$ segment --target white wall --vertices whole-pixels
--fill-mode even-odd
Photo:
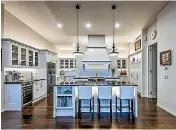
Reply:
[[[151,34],[153,30],[156,30],[157,32],[157,22],[155,21],[147,30],[147,42],[148,46],[149,46],[157,42],[157,35],[155,39],[151,39]]]
[[[27,25],[23,23],[18,19],[8,12],[9,11],[4,10],[4,37],[6,38],[10,38],[23,43],[34,47],[40,49],[47,49],[51,51],[55,51],[55,49],[54,45],[41,36],[33,30],[27,26]]]
[[[4,101],[3,103],[4,99],[4,77],[3,79],[4,75],[4,71],[2,67],[1,74],[1,82],[0,80],[1,84],[1,112],[5,111],[4,110]],[[5,5],[1,4],[1,37],[3,37],[4,33],[4,6]],[[0,56],[1,58],[1,54],[0,52]],[[0,66],[1,68],[1,64],[0,62]]]
[[[158,67],[157,65],[158,71],[158,80],[157,84],[158,90],[157,96],[158,95],[157,105],[176,116],[176,100],[175,102],[176,96],[176,87],[175,83],[176,77],[175,79],[176,69],[176,2],[170,2],[159,14],[157,17],[157,29],[158,35],[157,39],[158,43],[158,61],[160,60],[159,57],[159,53],[166,50],[171,49],[172,53],[172,65],[168,66],[168,70],[164,70],[164,66],[160,66],[160,62],[158,62]],[[164,79],[165,74],[166,75],[168,75],[168,79]]]

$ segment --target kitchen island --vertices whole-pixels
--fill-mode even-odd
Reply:
[[[64,84],[66,85],[61,84],[63,83],[54,85],[53,104],[54,104],[53,109],[53,117],[62,116],[71,116],[75,117],[78,109],[77,110],[78,90],[78,86],[92,86],[92,92],[94,96],[94,109],[96,113],[97,111],[97,102],[98,90],[98,86],[112,86],[112,112],[116,112],[115,107],[115,94],[120,93],[120,85],[121,87],[126,86],[133,86],[134,88],[134,114],[136,118],[138,115],[137,111],[138,112],[137,108],[138,104],[137,97],[137,85],[129,82],[124,82],[110,81],[106,81],[95,83],[97,82],[83,81],[79,81],[77,82],[73,82],[73,84]],[[90,110],[87,108],[83,108],[82,112],[87,112]],[[102,112],[108,112],[110,111],[106,108],[103,108]],[[121,111],[124,112],[128,112],[128,110],[129,109],[125,108]],[[121,103],[123,104],[124,107],[127,103],[126,101],[125,101]],[[83,106],[89,103],[85,101],[84,103],[83,101]],[[105,100],[102,104],[106,105],[107,103]],[[119,104],[119,102],[116,103]]]

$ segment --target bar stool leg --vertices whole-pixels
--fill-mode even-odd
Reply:
[[[89,114],[90,117],[90,121],[92,117],[91,116],[91,99],[89,100],[90,102],[90,116]]]
[[[93,118],[94,116],[94,96],[93,98]]]
[[[130,120],[130,114],[131,116],[130,109],[131,109],[130,100],[128,100],[128,111],[129,109],[128,113],[128,117],[129,119],[127,120]]]
[[[98,109],[99,113],[98,114],[98,118],[100,118],[100,112],[101,114],[100,106],[101,102],[100,104],[100,99],[98,99]]]
[[[112,120],[112,100],[110,98],[110,120]]]
[[[133,98],[131,101],[131,105],[132,117],[132,123],[134,123],[134,116],[133,103]]]
[[[81,108],[80,103],[80,99],[78,99],[78,119],[80,119],[80,106]]]
[[[120,98],[120,120],[122,120],[122,100]]]
[[[117,96],[115,100],[116,104],[115,106],[116,114],[116,120],[117,118]]]

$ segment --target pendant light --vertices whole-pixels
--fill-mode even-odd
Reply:
[[[114,5],[112,6],[113,14],[113,43],[112,50],[113,48],[112,52],[109,53],[110,56],[116,56],[120,53],[118,52],[116,52],[115,49],[114,36],[114,11],[116,8],[116,6]]]
[[[78,32],[78,10],[80,9],[79,5],[76,5],[77,13],[77,44],[76,51],[71,54],[78,55],[83,55],[83,53],[79,51],[79,47],[80,49],[79,45]]]

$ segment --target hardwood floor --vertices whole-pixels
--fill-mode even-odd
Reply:
[[[165,129],[169,129],[171,128],[176,129],[176,117],[173,116],[161,109],[157,107],[156,106],[156,100],[152,99],[143,98],[139,98],[139,106],[138,104],[139,115],[134,124],[132,124],[125,116],[125,118],[122,122],[118,120],[115,119],[115,114],[111,122],[108,115],[101,115],[101,116],[100,120],[97,119],[97,115],[94,116],[94,120],[90,122],[88,114],[84,114],[81,120],[76,119],[72,117],[61,117],[53,118],[52,115],[52,108],[53,110],[52,103],[52,95],[38,103],[25,109],[21,112],[5,112],[1,113],[1,125],[2,129],[61,129],[82,128],[107,128],[111,128],[115,129],[120,128],[138,128],[143,129],[141,128],[151,129],[156,128]]]

